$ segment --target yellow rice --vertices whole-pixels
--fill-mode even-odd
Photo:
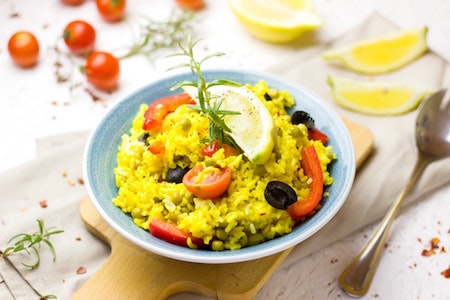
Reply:
[[[192,233],[194,237],[202,238],[205,243],[212,243],[213,250],[229,249],[233,250],[267,241],[291,232],[296,224],[286,211],[273,208],[264,198],[264,189],[269,181],[276,180],[284,182],[293,187],[299,198],[306,198],[309,192],[308,179],[303,173],[300,154],[302,147],[313,144],[321,162],[325,185],[331,185],[333,180],[327,170],[327,165],[335,159],[331,146],[324,146],[321,142],[308,140],[306,127],[302,124],[293,126],[285,109],[294,106],[294,100],[288,91],[280,91],[270,88],[262,81],[253,86],[248,85],[266,105],[273,117],[276,127],[275,147],[269,161],[263,165],[253,165],[242,155],[225,157],[222,150],[216,152],[212,158],[204,157],[200,152],[206,145],[198,140],[207,137],[208,120],[200,113],[184,105],[180,106],[176,111],[166,116],[161,133],[149,136],[150,145],[157,140],[165,145],[164,154],[153,155],[144,143],[138,140],[145,132],[142,128],[143,115],[148,106],[144,104],[140,107],[129,134],[123,135],[117,158],[118,162],[115,169],[116,183],[119,189],[117,198],[113,199],[113,203],[132,216],[136,225],[147,230],[152,219],[159,218],[176,225],[183,231]],[[206,160],[213,160],[216,165],[229,167],[232,172],[232,181],[226,193],[220,199],[212,200],[198,199],[187,190],[182,183],[178,184],[163,181],[169,169],[177,166],[191,168]],[[266,93],[273,99],[266,101],[264,97]]]

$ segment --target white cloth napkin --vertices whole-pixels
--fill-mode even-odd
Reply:
[[[350,44],[363,39],[400,30],[396,26],[377,14],[373,14],[359,26],[353,29],[329,44],[317,47],[317,52],[306,58],[300,57],[294,61],[290,60],[272,67],[269,71],[280,75],[305,86],[317,94],[329,104],[342,116],[370,129],[374,137],[374,148],[372,153],[356,173],[356,178],[351,193],[336,217],[318,233],[296,247],[288,259],[297,260],[365,225],[369,224],[383,216],[404,186],[416,160],[416,151],[414,141],[414,129],[417,110],[408,113],[400,116],[382,117],[364,115],[346,110],[338,106],[332,99],[331,90],[326,81],[327,76],[335,76],[366,80],[369,76],[357,74],[341,66],[327,62],[320,57],[321,53],[328,49]],[[429,52],[415,61],[397,71],[377,76],[371,76],[374,80],[401,83],[414,87],[423,87],[437,89],[450,86],[450,64],[430,50]],[[418,184],[405,201],[406,204],[423,198],[425,194],[443,185],[450,183],[450,163],[448,159],[430,165],[424,173]]]
[[[60,299],[68,299],[99,268],[109,255],[109,248],[88,232],[78,214],[79,203],[86,194],[84,186],[80,183],[82,154],[86,140],[86,132],[41,140],[37,148],[44,153],[35,160],[0,175],[0,250],[5,250],[7,239],[20,232],[33,232],[37,230],[37,218],[43,219],[46,226],[53,226],[66,232],[50,237],[58,255],[54,264],[49,251],[43,244],[40,266],[34,270],[29,270],[20,264],[27,259],[26,255],[9,255],[6,260],[0,260],[0,274],[4,281],[0,281],[0,299],[35,299],[39,296],[54,294]],[[330,44],[320,46],[282,64],[278,64],[268,70],[305,86],[323,98],[342,116],[368,127],[374,134],[375,148],[372,154],[358,171],[352,192],[343,207],[334,219],[318,233],[296,247],[286,260],[295,261],[324,246],[381,217],[404,185],[415,160],[413,129],[416,111],[397,117],[380,117],[366,116],[347,111],[335,105],[331,98],[330,90],[326,83],[326,75],[361,77],[350,71],[323,61],[319,54],[324,50],[374,35],[394,31],[397,27],[375,14],[365,22]],[[376,78],[435,88],[449,83],[449,64],[431,51],[424,56],[401,70]],[[450,173],[449,160],[431,165],[407,201],[415,201],[434,188],[449,183]],[[86,274],[76,274],[79,267],[86,268]],[[44,199],[47,203],[46,209],[39,205]]]

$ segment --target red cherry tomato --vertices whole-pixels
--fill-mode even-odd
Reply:
[[[182,181],[185,186],[190,192],[196,196],[201,199],[214,199],[220,197],[228,188],[230,184],[231,180],[231,170],[228,168],[216,168],[218,170],[205,175],[203,179],[198,183],[198,178],[200,174],[204,169],[202,165],[198,165],[193,168],[187,172],[184,176]]]
[[[176,2],[180,7],[193,10],[198,10],[204,7],[205,3],[204,4],[204,0],[176,0]]]
[[[120,68],[118,59],[106,52],[94,51],[87,59],[86,64],[84,70],[88,82],[98,89],[108,91],[114,90],[117,86],[120,73]]]
[[[126,0],[96,0],[96,2],[97,8],[99,13],[103,19],[109,22],[117,22],[123,19],[123,18],[125,14],[126,4]]]
[[[222,143],[221,147],[219,148],[219,144],[217,140],[215,140],[210,146],[209,144],[203,149],[202,149],[201,153],[203,156],[207,156],[212,157],[216,151],[217,152],[220,149],[223,148],[225,157],[234,156],[235,156],[239,155],[239,151],[237,149],[230,145]]]
[[[20,31],[12,35],[8,43],[8,50],[11,57],[15,64],[21,67],[27,68],[33,66],[37,63],[39,54],[39,44],[36,38],[32,33],[24,31]]]
[[[80,20],[76,20],[69,23],[65,28],[63,32],[63,36],[65,43],[69,49],[72,53],[81,55],[87,54],[93,51],[95,45],[96,37],[96,32],[94,28],[88,23],[84,21]]]
[[[85,1],[83,0],[61,0],[61,2],[65,4],[74,6],[82,4]]]

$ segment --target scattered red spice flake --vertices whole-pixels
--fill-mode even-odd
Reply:
[[[46,208],[48,206],[47,201],[48,200],[44,199],[40,201],[39,204],[42,208]]]
[[[98,102],[102,103],[104,102],[103,98],[100,97],[90,90],[91,89],[86,88],[83,90],[89,94],[94,102],[95,102],[99,101]]]
[[[59,103],[55,100],[54,100],[50,103],[54,106],[57,106],[58,104]]]
[[[435,254],[435,250],[433,249],[423,249],[421,255],[427,257],[428,257]]]
[[[431,247],[434,249],[440,248],[439,247],[439,245],[440,239],[436,237],[434,238],[432,238],[430,242],[431,243]]]
[[[388,246],[388,243],[385,243],[384,246],[384,248],[388,248],[389,244]]]
[[[83,178],[78,178],[77,182],[78,180],[78,184],[83,185],[84,185],[84,181]]]
[[[422,256],[428,257],[435,254],[435,249],[438,249],[439,247],[439,245],[440,239],[436,237],[430,240],[430,249],[424,249],[421,254],[422,254]]]
[[[450,265],[449,268],[448,268],[445,270],[441,272],[441,276],[442,275],[446,278],[450,278]]]
[[[16,18],[20,17],[20,14],[17,12],[13,12],[8,16],[11,18]]]
[[[76,274],[78,275],[85,274],[87,271],[85,267],[81,266],[76,270]]]
[[[447,252],[444,246],[442,246],[441,249],[441,253],[446,253]]]
[[[420,242],[421,244],[422,240],[421,238],[417,238],[418,242]]]
[[[81,237],[76,237],[76,241],[81,241]]]

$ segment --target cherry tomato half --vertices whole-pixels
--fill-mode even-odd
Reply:
[[[99,13],[103,19],[109,22],[117,22],[123,19],[123,18],[125,14],[126,4],[126,0],[96,0],[96,2],[97,8]]]
[[[190,192],[196,196],[201,199],[214,199],[220,197],[228,188],[230,184],[231,180],[231,170],[228,168],[217,168],[217,170],[208,174],[204,175],[204,178],[199,182],[197,182],[200,174],[204,169],[202,165],[198,165],[193,168],[187,172],[184,176],[182,181],[185,186]]]
[[[112,55],[106,52],[94,51],[87,59],[86,64],[84,70],[88,82],[98,89],[108,91],[114,90],[117,86],[120,73],[120,68],[118,59]]]
[[[27,68],[33,66],[37,63],[39,54],[39,44],[36,38],[32,33],[24,31],[19,31],[12,35],[8,43],[8,50],[11,57],[15,64],[21,67]]]
[[[204,7],[205,3],[204,4],[204,0],[176,0],[176,2],[180,7],[193,10],[198,10]]]
[[[63,32],[63,36],[65,43],[69,49],[72,53],[81,55],[89,53],[93,51],[95,45],[96,37],[96,32],[94,28],[88,23],[84,21],[80,20],[76,20],[71,22],[65,27]]]

